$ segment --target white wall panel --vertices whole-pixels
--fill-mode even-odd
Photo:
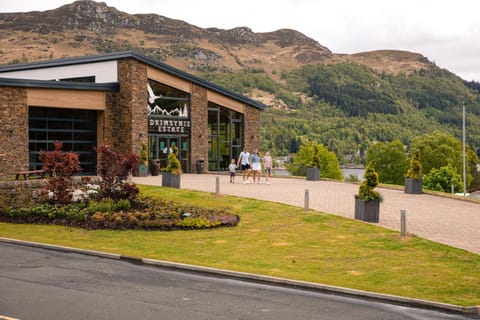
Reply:
[[[118,82],[117,61],[106,61],[104,62],[100,62],[74,65],[53,67],[28,70],[23,70],[7,72],[0,72],[0,77],[5,78],[31,79],[36,80],[57,80],[67,78],[95,76],[95,83]]]

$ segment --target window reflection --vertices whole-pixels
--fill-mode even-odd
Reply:
[[[237,159],[241,151],[243,143],[243,115],[235,111],[223,107],[213,103],[209,102],[208,117],[209,140],[208,143],[209,158],[208,165],[210,171],[224,171],[228,170],[228,166],[232,158]]]
[[[81,174],[96,174],[96,153],[93,148],[97,146],[97,112],[90,110],[77,110],[56,108],[29,107],[29,165],[31,169],[40,169],[42,165],[38,159],[38,155],[41,150],[50,151],[54,149],[53,142],[58,141],[63,143],[62,151],[72,151],[79,154],[80,165],[82,169]]]

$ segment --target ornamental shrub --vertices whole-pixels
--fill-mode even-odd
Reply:
[[[379,181],[379,177],[377,172],[375,171],[373,162],[370,162],[366,167],[364,175],[364,179],[361,184],[359,188],[359,192],[358,196],[361,200],[368,201],[381,201],[381,195],[373,189],[378,185]]]
[[[100,154],[98,167],[98,171],[102,179],[100,194],[100,198],[108,197],[115,200],[122,199],[128,199],[131,201],[136,197],[139,191],[135,184],[126,182],[127,178],[130,173],[134,174],[138,173],[138,166],[139,158],[137,155],[131,154],[127,156],[122,155],[108,145],[103,145],[95,150]]]
[[[422,171],[422,166],[420,162],[420,156],[419,152],[415,152],[414,156],[410,161],[409,167],[407,172],[406,175],[407,178],[417,179],[421,179],[423,174]]]
[[[141,165],[147,166],[148,162],[148,154],[147,145],[144,143],[142,143],[142,147],[140,153],[140,160],[139,160]]]
[[[314,148],[313,153],[312,160],[310,165],[311,167],[320,169],[321,167],[320,153],[320,149],[319,145],[316,144],[312,147]]]
[[[169,161],[166,171],[171,173],[174,174],[181,174],[182,172],[181,168],[181,164],[177,157],[178,155],[178,150],[177,146],[174,145],[172,148],[172,152],[169,154],[168,159]]]
[[[221,221],[210,221],[207,219],[200,217],[190,217],[182,220],[176,223],[176,226],[184,228],[200,229],[204,228],[208,228],[215,227],[221,225]]]
[[[42,163],[42,168],[49,171],[52,177],[52,178],[48,180],[47,189],[52,192],[52,201],[62,204],[67,204],[72,202],[72,197],[73,185],[72,176],[80,172],[81,170],[78,154],[73,152],[64,152],[61,150],[63,145],[62,142],[54,141],[54,151],[47,151],[41,150],[39,154],[39,158]]]

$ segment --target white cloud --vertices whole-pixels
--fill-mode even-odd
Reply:
[[[200,27],[215,27],[227,29],[240,26],[246,26],[257,32],[266,32],[284,28],[294,29],[316,40],[336,53],[351,53],[381,49],[398,49],[421,53],[441,67],[446,68],[467,80],[480,81],[480,54],[480,46],[476,44],[480,38],[480,20],[478,16],[480,9],[480,0],[404,0],[400,1],[386,0],[281,0],[271,1],[245,0],[241,1],[209,0],[200,1],[188,0],[138,0],[134,1],[104,0],[108,5],[129,13],[154,13],[175,19],[179,19]],[[0,12],[43,10],[52,9],[73,1],[58,0],[40,1],[22,0],[2,1]]]

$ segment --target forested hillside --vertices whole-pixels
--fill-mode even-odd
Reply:
[[[336,153],[341,162],[357,162],[363,160],[365,150],[375,141],[391,141],[398,138],[407,146],[413,137],[438,130],[450,133],[461,140],[462,124],[462,105],[465,104],[467,124],[467,142],[477,151],[480,147],[480,104],[478,83],[466,83],[455,75],[432,64],[429,68],[409,73],[389,74],[383,73],[379,74],[364,65],[341,62],[343,63],[306,65],[290,72],[282,74],[283,83],[272,81],[267,75],[258,73],[204,74],[206,78],[237,91],[250,95],[256,87],[276,97],[280,107],[267,109],[263,114],[262,149],[269,149],[279,156],[296,152],[303,140],[314,140],[320,142]]]

